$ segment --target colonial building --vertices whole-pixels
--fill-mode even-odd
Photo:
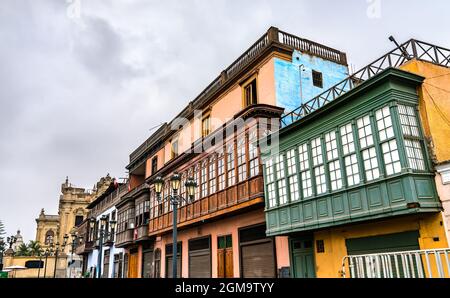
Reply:
[[[117,204],[118,220],[116,246],[124,248],[125,277],[172,277],[172,259],[177,258],[179,277],[274,277],[285,274],[289,263],[289,256],[280,252],[287,251],[289,244],[287,237],[273,237],[273,233],[267,236],[264,211],[265,201],[260,153],[256,141],[269,131],[278,129],[279,119],[285,109],[289,111],[348,76],[346,54],[311,41],[300,38],[272,27],[254,44],[226,69],[196,98],[187,105],[174,120],[165,124],[131,154],[128,167],[130,189]],[[162,194],[163,198],[171,193],[169,179],[173,173],[180,173],[183,179],[181,195],[186,197],[186,190],[183,186],[187,178],[193,177],[198,185],[193,202],[184,202],[179,206],[177,255],[173,256],[172,229],[172,205],[167,202],[158,200],[152,185],[155,178],[160,176],[166,181]]]
[[[313,98],[282,118],[282,129],[266,138],[276,137],[278,141],[262,147],[266,204],[267,236],[289,236],[289,245],[277,253],[288,255],[290,271],[293,277],[338,277],[342,275],[355,277],[380,276],[384,277],[445,275],[439,253],[427,249],[448,248],[441,204],[449,201],[448,189],[435,174],[434,164],[449,160],[448,138],[450,129],[443,121],[449,110],[449,92],[440,92],[448,83],[449,50],[417,41],[411,40],[319,95]],[[407,255],[399,252],[416,251]]]
[[[108,175],[99,180],[91,191],[87,191],[86,189],[73,186],[68,179],[61,185],[61,194],[59,200],[58,211],[58,215],[46,215],[43,208],[36,221],[37,225],[36,234],[36,239],[45,251],[51,246],[55,247],[58,242],[61,246],[64,242],[64,236],[74,234],[76,226],[80,225],[87,216],[88,211],[87,207],[92,201],[96,197],[105,191],[113,179]],[[57,275],[61,277],[66,276],[67,262],[62,263],[58,262]],[[72,255],[72,243],[70,240],[65,247],[60,253],[65,258],[68,254]],[[76,257],[70,261],[80,261]]]
[[[76,254],[81,255],[83,259],[82,272],[84,276],[97,277],[99,268],[98,264],[100,248],[100,238],[101,218],[106,216],[106,224],[103,229],[104,231],[104,236],[102,243],[100,262],[101,277],[106,278],[119,278],[123,277],[124,252],[122,248],[117,248],[115,244],[116,238],[116,230],[109,225],[110,221],[117,221],[117,211],[115,206],[123,195],[128,191],[128,184],[124,183],[119,183],[115,180],[111,180],[110,184],[106,190],[98,196],[86,207],[89,211],[86,218],[77,229],[79,240],[76,247]]]

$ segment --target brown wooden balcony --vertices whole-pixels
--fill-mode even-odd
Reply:
[[[88,253],[92,252],[93,248],[93,242],[86,242],[82,241],[84,242],[80,243],[76,246],[75,253],[78,255],[88,254]]]
[[[237,213],[251,207],[258,205],[263,206],[264,201],[263,186],[263,179],[261,175],[247,180],[228,188],[184,206],[180,207],[178,211],[178,228],[182,228],[199,222],[211,220]],[[156,217],[150,219],[149,226],[149,236],[172,231],[172,211],[163,215]]]
[[[118,247],[123,247],[134,242],[134,229],[127,229],[127,230],[120,232],[119,231],[116,235],[116,239],[115,246]]]
[[[148,238],[149,228],[148,224],[146,225],[142,225],[136,228],[135,238],[134,240],[138,241],[147,240]]]

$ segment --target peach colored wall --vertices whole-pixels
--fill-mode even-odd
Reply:
[[[210,106],[211,114],[211,130],[214,131],[221,125],[243,109],[242,90],[240,85],[236,83],[215,100]],[[257,77],[258,99],[259,103],[275,105],[276,101],[275,95],[274,58],[270,57],[257,66],[258,73]],[[178,139],[179,152],[181,153],[189,149],[192,143],[201,137],[201,117],[195,117],[189,120],[189,123],[179,130]],[[171,147],[170,143],[171,139],[166,141],[164,148],[164,163],[170,162],[171,157]],[[152,164],[147,163],[148,174]]]
[[[211,235],[212,271],[212,277],[217,277],[217,236],[232,235],[233,253],[233,268],[235,277],[240,277],[239,266],[239,252],[238,229],[241,228],[265,222],[264,212],[262,208],[259,209],[244,214],[238,215],[214,222],[206,224],[200,226],[178,231],[178,241],[182,241],[182,277],[187,278],[189,274],[188,268],[189,264],[188,243],[189,240]],[[162,236],[160,240],[155,242],[155,248],[161,248],[161,276],[165,278],[165,245],[172,243],[172,234],[167,234]],[[281,251],[286,251],[287,242],[283,240],[276,240],[277,250],[278,255],[278,245],[281,245]],[[283,256],[277,258],[277,262],[280,261],[282,266],[288,266],[288,260]],[[279,263],[277,267],[281,267]]]
[[[283,267],[289,267],[290,265],[289,243],[289,237],[285,236],[281,236],[283,237],[275,237],[276,248],[277,256],[277,268],[279,269]]]
[[[151,170],[152,163],[152,159],[156,156],[158,157],[158,164],[157,166],[158,170],[162,168],[164,166],[165,162],[165,152],[164,148],[162,148],[155,154],[150,157],[146,162],[146,174],[145,176],[146,178],[152,175]]]
[[[142,254],[143,252],[142,245],[139,245],[138,248],[138,257],[137,266],[138,266],[137,270],[138,278],[141,278],[142,274]]]
[[[259,103],[271,105],[276,105],[275,75],[274,66],[274,58],[271,58],[267,63],[261,66],[258,76],[258,89],[258,99]]]

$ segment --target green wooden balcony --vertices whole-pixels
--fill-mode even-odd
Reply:
[[[388,69],[340,97],[317,111],[278,131],[278,141],[261,147],[264,170],[267,234],[271,236],[318,229],[351,223],[423,212],[439,212],[442,207],[435,187],[433,170],[418,111],[418,96],[415,89],[424,80],[419,76],[396,69]],[[268,144],[267,139],[260,144]]]

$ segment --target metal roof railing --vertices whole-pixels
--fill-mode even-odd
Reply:
[[[439,46],[412,39],[393,50],[356,72],[337,84],[303,104],[296,109],[282,116],[281,121],[281,128],[285,127],[299,120],[305,116],[315,111],[349,91],[353,89],[365,81],[375,76],[388,68],[397,68],[409,61],[413,59],[429,62],[446,67],[450,67],[450,50]]]

